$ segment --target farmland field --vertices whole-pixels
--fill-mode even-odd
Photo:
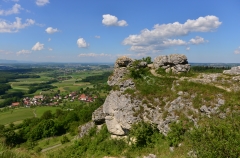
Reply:
[[[3,125],[11,123],[16,123],[18,121],[24,120],[24,119],[33,117],[35,116],[34,113],[35,112],[37,117],[41,117],[44,112],[48,110],[52,110],[50,111],[55,112],[58,107],[37,107],[35,108],[26,108],[12,109],[8,111],[0,113],[0,124],[4,124]]]

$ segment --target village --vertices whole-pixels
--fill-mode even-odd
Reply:
[[[8,107],[14,107],[23,106],[27,107],[34,106],[38,106],[42,105],[49,106],[57,106],[61,103],[65,101],[65,102],[67,101],[72,102],[77,100],[81,102],[88,102],[90,103],[95,101],[96,98],[97,100],[97,96],[93,96],[87,95],[83,93],[84,94],[79,94],[76,92],[72,92],[64,96],[62,96],[59,94],[54,95],[56,96],[50,97],[46,95],[36,95],[33,97],[27,97],[23,98],[21,102],[14,102]]]

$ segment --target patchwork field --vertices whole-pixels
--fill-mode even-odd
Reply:
[[[63,77],[70,76],[71,78],[69,79],[53,83],[51,85],[56,86],[58,87],[51,90],[55,91],[59,90],[62,92],[70,92],[79,90],[81,88],[85,88],[87,87],[92,88],[92,86],[90,83],[82,82],[80,81],[83,79],[89,76],[100,75],[104,73],[106,71],[100,70],[96,70],[92,71],[84,71],[72,73],[71,75],[66,75],[60,76],[58,77]],[[15,82],[9,82],[10,86],[11,84],[12,89],[8,90],[8,93],[17,92],[19,91],[26,92],[30,89],[29,88],[30,84],[39,83],[43,83],[51,80],[53,78],[48,76],[52,74],[50,73],[40,73],[36,75],[42,76],[39,78],[34,78],[18,79],[17,78]],[[52,93],[52,91],[46,91],[38,90],[32,95],[27,95],[30,96],[37,95],[41,93],[44,94]]]

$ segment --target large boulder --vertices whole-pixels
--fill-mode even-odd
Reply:
[[[116,135],[126,135],[131,127],[132,124],[140,120],[137,116],[134,116],[135,111],[139,110],[139,107],[141,103],[140,101],[133,99],[132,99],[128,96],[123,94],[119,91],[111,91],[109,95],[107,97],[103,105],[103,111],[106,115],[105,119],[107,127],[110,133]]]
[[[240,66],[236,66],[238,67],[233,67],[229,70],[224,70],[223,73],[225,74],[236,75],[240,75]]]
[[[155,58],[153,63],[153,67],[156,69],[161,68],[166,70],[166,72],[172,71],[174,73],[188,72],[190,69],[190,64],[188,64],[187,57],[185,55],[181,54],[173,54],[169,55],[162,55]]]
[[[115,64],[115,68],[123,67],[127,67],[132,64],[133,60],[130,58],[125,56],[121,56],[123,57],[119,57],[116,61]]]
[[[103,106],[100,106],[99,108],[95,110],[92,114],[92,119],[95,123],[96,124],[101,124],[105,123],[105,119],[106,115],[107,114],[103,113]]]

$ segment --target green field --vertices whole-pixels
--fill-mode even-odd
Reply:
[[[1,124],[5,125],[14,122],[12,123],[17,124],[18,122],[27,118],[30,118],[35,116],[34,113],[35,112],[37,116],[37,117],[41,117],[44,112],[48,110],[50,110],[54,112],[57,111],[55,110],[60,108],[58,107],[37,107],[35,108],[25,108],[13,109],[5,112],[1,112],[0,115],[0,124]]]
[[[52,90],[56,91],[59,90],[62,92],[70,92],[79,90],[81,88],[85,88],[87,87],[92,88],[92,86],[90,83],[82,82],[75,82],[81,80],[88,76],[100,75],[104,73],[104,71],[102,70],[95,70],[91,71],[84,71],[72,73],[71,75],[66,75],[72,77],[71,79],[60,81],[52,84],[53,86],[57,86],[58,87]],[[50,74],[51,73],[38,73],[40,74],[36,74],[42,76],[39,78],[34,78],[18,79],[17,78],[15,82],[10,82],[12,89],[8,90],[8,93],[20,91],[25,92],[29,91],[28,90],[28,85],[36,83],[41,83],[46,82],[51,80],[53,78],[46,76]],[[50,91],[44,91],[38,90],[32,95],[27,95],[30,96],[41,94],[39,93],[42,92],[42,94],[46,94],[53,93]],[[62,77],[67,77],[65,76],[59,76]]]

